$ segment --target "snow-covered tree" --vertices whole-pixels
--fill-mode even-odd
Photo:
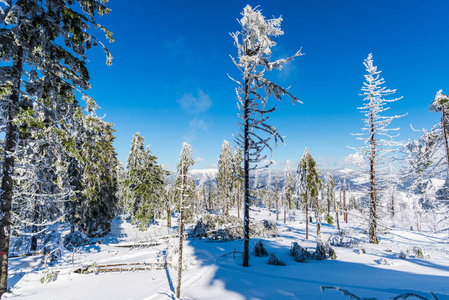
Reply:
[[[139,224],[140,229],[145,229],[152,218],[165,209],[163,202],[164,176],[166,174],[161,165],[157,163],[157,157],[153,156],[148,147],[145,151],[144,144],[144,139],[139,133],[135,133],[132,140],[130,153],[128,157],[127,168],[127,175],[124,183],[125,187],[122,201],[122,205],[125,207],[125,211],[131,215],[133,222]]]
[[[269,216],[271,216],[272,200],[273,193],[272,180],[271,172],[269,169],[268,173],[265,186],[265,198],[267,199],[266,204],[268,208],[269,212]]]
[[[231,58],[242,74],[242,82],[234,80],[239,86],[237,90],[238,105],[240,111],[239,116],[241,120],[238,124],[240,132],[236,137],[236,143],[243,150],[244,166],[244,230],[243,253],[243,266],[249,266],[249,224],[250,188],[249,184],[250,170],[257,168],[257,164],[266,158],[262,153],[265,148],[271,149],[270,140],[274,138],[274,147],[276,147],[278,139],[284,141],[275,128],[267,124],[268,114],[274,111],[274,107],[270,109],[266,107],[270,95],[281,101],[282,96],[289,95],[293,103],[299,101],[284,88],[273,83],[264,77],[266,71],[270,71],[274,69],[279,69],[295,57],[301,55],[300,51],[291,57],[270,62],[271,50],[276,44],[270,36],[279,36],[283,34],[280,25],[282,18],[277,18],[266,20],[259,10],[255,10],[247,4],[242,14],[242,19],[238,20],[243,30],[231,34],[238,51],[238,60]]]
[[[243,183],[244,176],[244,172],[242,166],[243,159],[242,154],[242,152],[239,147],[236,147],[234,155],[234,188],[236,192],[238,218],[240,219],[241,204],[242,202],[243,191],[244,181]]]
[[[391,159],[391,153],[397,150],[401,144],[393,140],[394,136],[390,135],[390,131],[396,131],[400,128],[388,128],[393,120],[402,117],[397,115],[393,116],[384,116],[383,113],[390,108],[386,105],[402,98],[388,100],[383,97],[394,94],[397,90],[390,90],[383,86],[386,81],[378,75],[381,73],[373,63],[372,54],[369,54],[367,58],[363,61],[368,74],[364,75],[366,81],[362,88],[364,105],[358,108],[363,114],[367,118],[363,119],[365,125],[362,129],[363,133],[354,135],[358,136],[357,139],[363,141],[365,145],[359,148],[359,150],[368,163],[369,168],[367,172],[370,178],[369,183],[370,206],[369,213],[369,239],[370,243],[378,243],[377,233],[378,205],[378,192],[379,186],[377,173],[379,173],[381,165],[386,163],[386,160]]]
[[[97,15],[104,15],[110,11],[101,1],[90,0],[76,1],[66,1],[48,0],[44,1],[24,0],[2,1],[0,8],[0,59],[1,63],[0,80],[0,105],[6,121],[3,128],[5,134],[4,153],[0,202],[1,215],[0,226],[0,251],[4,254],[0,256],[0,296],[7,291],[7,277],[10,236],[11,211],[13,192],[13,179],[18,133],[15,121],[19,114],[21,105],[27,102],[34,106],[38,105],[51,112],[57,112],[59,104],[74,101],[73,92],[76,88],[81,92],[89,88],[89,74],[86,66],[87,62],[87,50],[93,46],[104,45],[90,34],[89,28],[101,28],[112,42],[112,34],[95,21]],[[49,121],[53,126],[58,127],[60,114],[53,114]],[[110,64],[111,56],[107,50],[107,63]]]
[[[283,190],[284,199],[285,203],[284,204],[284,223],[286,223],[286,215],[287,211],[292,209],[293,207],[294,185],[294,179],[290,166],[290,162],[291,161],[287,160],[285,168],[285,176]]]
[[[279,221],[279,196],[280,198],[279,189],[279,179],[277,173],[275,176],[275,192],[274,197],[275,195],[275,201],[276,217],[276,221]]]
[[[309,207],[312,203],[312,201],[317,201],[318,196],[320,188],[320,182],[319,171],[316,162],[311,155],[308,149],[306,148],[298,166],[297,175],[297,188],[303,201],[306,217],[306,239],[308,239],[309,215]]]
[[[220,193],[223,216],[229,215],[230,204],[231,200],[231,193],[234,179],[233,178],[233,158],[232,147],[229,142],[225,140],[222,145],[221,152],[218,162],[217,184],[219,188]]]
[[[178,279],[177,284],[176,295],[177,299],[180,299],[181,287],[182,265],[183,246],[184,234],[184,211],[188,205],[188,200],[191,196],[191,188],[192,188],[189,184],[187,175],[189,167],[195,163],[192,157],[192,149],[189,144],[184,142],[179,158],[179,162],[177,166],[178,177],[177,180],[180,184],[178,187],[180,195],[180,203],[179,232],[179,236],[178,271]]]
[[[96,116],[95,111],[96,107],[92,107],[85,117],[80,111],[75,127],[77,135],[75,139],[76,147],[76,155],[72,161],[72,171],[79,175],[76,183],[72,181],[76,187],[76,191],[73,195],[70,200],[66,202],[66,212],[67,220],[72,224],[72,231],[80,231],[91,237],[96,236],[103,236],[109,232],[111,220],[115,217],[117,210],[117,172],[118,160],[113,144],[115,138],[113,134],[115,131],[112,127],[113,125]]]

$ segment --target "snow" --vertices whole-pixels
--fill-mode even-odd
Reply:
[[[437,233],[412,231],[408,228],[393,228],[379,235],[380,244],[376,245],[365,243],[366,237],[355,223],[341,224],[342,228],[352,231],[363,241],[355,248],[333,247],[337,255],[337,260],[310,260],[305,263],[297,263],[289,254],[291,243],[297,242],[311,252],[315,250],[315,223],[310,224],[310,239],[305,241],[305,229],[304,214],[291,211],[287,224],[278,221],[279,236],[261,239],[268,253],[273,253],[281,260],[286,262],[287,266],[274,266],[266,264],[268,257],[250,257],[250,268],[241,267],[241,255],[230,252],[242,250],[242,241],[214,242],[199,239],[184,241],[184,266],[181,299],[349,299],[340,292],[332,290],[320,291],[320,286],[336,286],[362,297],[375,297],[383,300],[409,291],[430,299],[432,291],[438,299],[449,299],[449,240],[447,230]],[[32,256],[10,259],[10,284],[11,292],[4,295],[5,299],[174,299],[177,267],[169,264],[168,270],[130,271],[92,274],[78,274],[73,272],[74,267],[101,264],[165,261],[166,253],[173,254],[171,261],[176,262],[175,250],[177,246],[176,229],[166,229],[164,220],[142,232],[125,220],[115,219],[112,225],[112,231],[101,243],[82,247],[76,251],[72,265],[72,253],[67,250],[53,267],[53,271],[59,271],[57,279],[49,283],[39,283],[44,271],[43,256]],[[258,220],[266,219],[274,220],[275,214],[262,209],[253,209],[251,215]],[[159,246],[125,248],[117,246],[142,242],[159,241]],[[321,228],[323,240],[336,233],[335,227],[323,223]],[[430,259],[417,259],[411,251],[412,247],[420,247]],[[399,259],[399,252],[409,250],[410,256],[405,259]],[[250,251],[260,239],[255,238],[250,240]]]

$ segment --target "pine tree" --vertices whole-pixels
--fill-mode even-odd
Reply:
[[[270,62],[271,49],[276,44],[269,36],[278,36],[284,34],[280,28],[281,18],[266,20],[259,10],[255,10],[247,4],[242,14],[242,19],[238,21],[242,27],[242,31],[231,34],[238,51],[238,61],[232,57],[233,62],[241,72],[243,77],[243,82],[235,81],[239,86],[237,90],[237,95],[240,111],[239,116],[241,120],[238,125],[241,132],[236,137],[236,144],[243,150],[244,166],[244,221],[243,266],[249,266],[249,223],[250,189],[249,184],[250,170],[257,168],[257,164],[267,157],[261,154],[265,148],[271,149],[270,140],[274,137],[274,147],[277,147],[277,140],[283,140],[274,127],[266,123],[269,113],[273,112],[275,108],[265,109],[270,95],[274,96],[277,100],[281,100],[282,96],[288,94],[291,98],[293,103],[299,101],[285,89],[264,78],[265,71],[270,71],[274,69],[279,69],[295,57],[301,55],[300,51],[290,58]],[[260,89],[264,91],[262,95]]]
[[[141,229],[145,229],[148,225],[149,221],[164,210],[163,203],[164,175],[167,174],[157,162],[157,157],[153,156],[148,148],[144,150],[144,138],[140,136],[140,133],[136,133],[132,140],[130,153],[128,157],[127,170],[127,175],[124,182],[125,186],[122,205],[125,207],[125,211],[131,215],[134,223],[138,224]]]
[[[180,186],[178,187],[180,194],[180,206],[179,229],[179,245],[178,268],[178,277],[176,293],[176,298],[180,300],[181,287],[182,265],[183,246],[184,232],[184,211],[188,205],[188,200],[190,197],[190,191],[191,187],[188,182],[188,179],[187,175],[189,167],[195,163],[192,157],[192,151],[191,147],[188,143],[184,143],[179,158],[179,162],[177,168],[178,176],[177,181],[180,182]]]
[[[87,61],[86,50],[101,43],[89,33],[89,28],[101,28],[112,42],[112,34],[103,27],[96,23],[95,14],[104,15],[110,11],[102,2],[91,0],[62,2],[54,0],[42,1],[25,0],[21,1],[1,1],[6,7],[1,8],[0,53],[1,67],[0,88],[1,92],[0,103],[8,121],[5,127],[5,142],[4,146],[5,158],[3,162],[2,180],[0,234],[0,297],[7,289],[8,256],[9,252],[12,198],[13,190],[13,179],[18,131],[17,125],[11,121],[18,117],[23,102],[34,102],[50,111],[56,111],[61,102],[73,101],[73,90],[79,87],[81,91],[89,88],[89,75],[86,66]],[[57,124],[59,115],[55,114],[50,120],[52,124]],[[107,53],[107,63],[110,64],[111,54],[105,49]]]
[[[231,194],[233,182],[233,175],[232,177],[233,169],[233,160],[232,147],[229,142],[225,140],[222,145],[220,157],[218,161],[218,165],[217,184],[218,185],[221,197],[221,201],[223,212],[223,216],[229,215],[230,204],[231,200]]]
[[[377,231],[377,218],[378,195],[379,184],[376,180],[380,164],[384,164],[386,160],[390,159],[390,155],[400,144],[393,141],[393,137],[388,133],[391,131],[396,131],[400,128],[388,128],[392,121],[402,116],[383,116],[382,113],[388,109],[387,103],[396,101],[402,98],[387,100],[384,97],[395,93],[397,91],[388,89],[382,85],[386,82],[380,76],[381,71],[378,71],[376,66],[373,65],[372,54],[369,54],[367,58],[364,62],[368,74],[364,75],[366,80],[363,87],[362,87],[364,106],[359,108],[366,118],[363,120],[365,125],[362,129],[365,133],[355,135],[360,136],[356,139],[364,141],[366,146],[360,147],[359,150],[368,162],[369,168],[368,172],[370,180],[370,185],[369,192],[370,198],[369,227],[369,239],[370,243],[378,244]]]
[[[306,148],[300,161],[297,172],[298,176],[297,189],[299,189],[301,197],[302,197],[305,210],[306,218],[306,239],[308,239],[309,231],[308,229],[309,225],[309,207],[313,201],[317,201],[318,196],[320,188],[320,181],[319,172],[317,168],[316,162],[311,155],[307,148]]]

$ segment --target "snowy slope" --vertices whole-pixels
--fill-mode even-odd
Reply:
[[[234,251],[241,251],[242,244],[240,240],[229,242],[211,242],[197,239],[185,241],[187,270],[183,272],[182,299],[349,299],[337,291],[327,290],[322,294],[320,286],[337,286],[361,297],[376,297],[384,300],[402,293],[413,292],[430,299],[430,291],[440,299],[449,299],[449,242],[447,230],[433,235],[397,227],[380,236],[380,245],[373,245],[362,242],[357,248],[334,247],[338,260],[315,261],[311,260],[305,263],[297,263],[289,255],[290,244],[295,241],[312,252],[316,246],[314,222],[310,227],[310,240],[305,240],[304,216],[297,212],[291,215],[287,223],[278,222],[279,236],[263,239],[265,247],[287,263],[286,267],[266,265],[267,258],[251,257],[249,269],[242,267],[240,254],[228,254]],[[177,238],[159,238],[175,233],[161,225],[154,225],[145,232],[140,232],[124,220],[114,220],[113,231],[102,243],[83,247],[73,255],[68,250],[52,269],[59,272],[57,280],[42,285],[39,281],[45,269],[42,255],[11,259],[10,276],[11,292],[5,295],[3,299],[173,299],[176,282],[176,269],[170,264],[168,270],[132,271],[92,274],[74,274],[73,269],[82,266],[108,264],[164,261],[169,253],[174,263]],[[409,251],[416,246],[421,247],[430,259],[418,259],[412,254],[406,259],[398,258],[400,251]],[[159,241],[160,245],[148,247],[125,248],[117,246],[140,241]],[[257,219],[274,219],[274,213],[269,216],[267,211],[252,210],[251,215]],[[363,241],[362,228],[349,224],[341,225],[351,231]],[[334,226],[322,224],[324,238],[335,232]],[[251,248],[259,240],[251,239]],[[361,248],[367,252],[362,254]]]

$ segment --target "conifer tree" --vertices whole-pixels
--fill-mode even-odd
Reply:
[[[266,123],[269,113],[273,112],[275,108],[267,109],[266,107],[269,96],[274,96],[278,101],[286,94],[290,96],[293,103],[299,101],[285,89],[263,77],[265,72],[280,68],[295,57],[301,55],[300,51],[290,58],[270,62],[271,48],[277,45],[270,36],[278,36],[284,34],[280,28],[281,18],[266,20],[259,10],[255,10],[247,4],[242,14],[242,19],[238,21],[242,27],[242,31],[231,34],[238,51],[238,61],[232,57],[234,63],[243,75],[243,82],[235,81],[238,85],[237,92],[238,103],[240,112],[238,117],[242,120],[238,124],[240,132],[236,139],[237,145],[243,150],[244,166],[244,219],[243,266],[249,266],[249,224],[250,188],[249,184],[250,170],[257,168],[257,164],[266,158],[262,153],[265,148],[271,149],[270,140],[274,138],[274,147],[277,147],[277,140],[283,140],[274,127]]]
[[[184,142],[179,158],[179,162],[177,168],[178,176],[177,180],[180,184],[178,188],[180,193],[180,203],[179,232],[179,245],[178,268],[178,277],[176,293],[176,298],[180,300],[181,287],[182,265],[183,246],[184,234],[184,212],[188,204],[188,200],[191,195],[190,191],[191,187],[189,184],[187,175],[189,167],[195,163],[192,157],[192,150],[189,144]]]
[[[389,109],[386,105],[391,102],[397,101],[402,98],[387,100],[383,97],[396,93],[396,90],[387,89],[383,86],[386,81],[378,75],[381,73],[373,63],[372,54],[369,54],[367,58],[363,61],[368,74],[364,75],[366,81],[362,87],[364,106],[359,108],[366,118],[363,120],[365,125],[361,130],[365,133],[359,134],[355,134],[358,140],[362,140],[366,146],[360,147],[359,150],[368,162],[369,168],[367,171],[369,175],[370,181],[369,193],[370,197],[369,226],[369,239],[370,243],[378,244],[377,231],[377,208],[378,204],[377,195],[379,187],[378,176],[380,164],[385,164],[387,160],[391,159],[391,154],[400,143],[393,141],[393,137],[388,133],[391,131],[396,131],[400,128],[388,128],[392,121],[402,116],[383,116],[382,113]]]
[[[124,184],[125,183],[123,204],[126,212],[130,214],[134,223],[138,224],[141,229],[145,229],[149,221],[164,209],[163,204],[164,176],[166,173],[157,162],[157,157],[153,156],[148,148],[144,150],[144,138],[140,136],[140,133],[136,133],[132,140],[130,153],[128,157],[127,170],[127,175]]]
[[[287,210],[291,210],[293,207],[293,202],[292,198],[294,193],[294,178],[290,168],[290,162],[291,161],[287,160],[285,168],[285,177],[283,191],[285,201],[284,206],[284,223],[286,223],[286,214]]]
[[[102,43],[90,34],[88,28],[101,28],[112,42],[112,34],[95,21],[96,14],[103,15],[108,13],[109,9],[104,5],[105,1],[86,0],[80,1],[58,1],[54,0],[40,1],[28,0],[18,1],[10,0],[1,2],[6,6],[0,7],[1,28],[0,33],[0,57],[1,65],[0,88],[1,92],[0,105],[5,113],[7,123],[5,127],[5,139],[1,194],[0,247],[0,297],[7,289],[8,256],[9,252],[12,198],[13,190],[13,178],[18,135],[17,126],[12,120],[16,119],[24,102],[36,103],[50,111],[56,111],[61,102],[73,101],[73,89],[85,90],[89,88],[89,75],[86,66],[87,58],[85,50]],[[58,124],[59,115],[54,114],[50,120],[52,124]],[[105,47],[107,54],[107,64],[111,63],[111,56]]]
[[[218,185],[221,197],[221,201],[223,216],[229,215],[229,211],[231,199],[231,194],[233,183],[233,175],[232,177],[233,169],[233,160],[232,147],[229,142],[225,140],[222,145],[220,157],[218,161],[218,165],[217,184]]]
[[[316,200],[318,196],[320,188],[320,181],[319,172],[317,168],[316,162],[311,155],[307,148],[306,148],[300,161],[297,172],[298,176],[297,188],[299,189],[302,198],[306,216],[306,239],[308,239],[309,215],[309,207],[313,200],[317,201]]]
[[[76,141],[77,145],[76,157],[74,159],[72,168],[77,168],[79,189],[66,204],[70,208],[68,212],[68,219],[72,226],[72,231],[80,231],[86,234],[90,237],[106,235],[110,230],[110,224],[117,212],[117,174],[118,160],[113,144],[115,138],[113,134],[115,131],[112,127],[113,125],[104,121],[95,114],[96,106],[88,108],[88,113],[85,117],[80,111],[79,115]]]

